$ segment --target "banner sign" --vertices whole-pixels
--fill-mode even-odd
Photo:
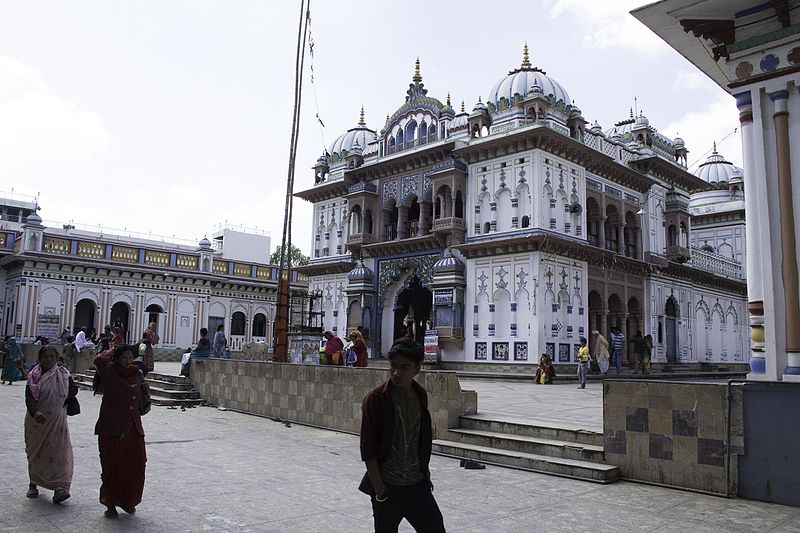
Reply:
[[[424,358],[423,363],[428,364],[434,364],[438,362],[439,355],[438,336],[438,331],[435,329],[430,329],[425,332],[424,343]]]

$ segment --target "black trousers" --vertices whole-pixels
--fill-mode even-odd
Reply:
[[[388,500],[380,503],[372,496],[372,503],[375,533],[397,533],[400,522],[405,518],[418,533],[445,533],[445,529],[442,515],[434,498],[428,481],[425,480],[416,485],[410,486],[402,486],[386,485],[386,493]]]

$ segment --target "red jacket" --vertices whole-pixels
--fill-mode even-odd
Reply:
[[[122,372],[129,375],[121,375],[116,368],[109,351],[98,356],[94,362],[95,369],[101,380],[103,393],[99,416],[95,428],[95,435],[116,437],[123,433],[130,417],[138,434],[144,436],[143,426],[141,422],[140,407],[143,378],[137,367],[130,367]]]
[[[360,447],[362,460],[378,459],[379,466],[390,457],[394,428],[394,408],[389,391],[390,379],[370,391],[365,397],[362,403],[362,416],[360,436]],[[421,414],[418,452],[421,466],[426,477],[430,478],[429,467],[432,448],[432,423],[425,389],[414,380],[412,386],[420,401]],[[368,474],[365,474],[359,487],[360,491],[371,495],[375,492]]]

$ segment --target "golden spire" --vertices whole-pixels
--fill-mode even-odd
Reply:
[[[422,81],[422,78],[420,70],[420,61],[418,56],[415,63],[415,73],[413,79],[413,81],[418,82]]]
[[[460,112],[463,113],[465,112],[465,103],[463,99],[462,99],[460,108]]]
[[[521,67],[523,69],[530,69],[532,66],[530,62],[529,56],[529,52],[527,42],[524,43],[523,53],[523,57]]]
[[[364,106],[362,105],[361,107],[359,120],[358,124],[361,126],[362,126],[366,125],[365,120]]]

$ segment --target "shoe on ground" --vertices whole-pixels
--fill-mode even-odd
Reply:
[[[467,460],[465,464],[464,468],[468,470],[481,470],[486,468],[487,467],[483,464],[472,460]]]
[[[467,461],[466,459],[461,459],[460,462],[460,467],[465,467],[465,465]]]
[[[54,494],[52,500],[54,504],[58,504],[70,498],[70,493],[64,489],[59,488],[54,491]]]
[[[581,389],[585,389],[585,385],[581,385],[577,388]]]
[[[125,513],[132,515],[136,513],[136,508],[134,507],[123,507],[125,506],[121,507]]]
[[[115,508],[111,507],[106,510],[104,514],[105,517],[110,519],[114,519],[118,518],[119,514]]]
[[[36,498],[39,496],[39,492],[37,487],[36,486],[31,484],[26,494],[26,497],[31,498]]]

